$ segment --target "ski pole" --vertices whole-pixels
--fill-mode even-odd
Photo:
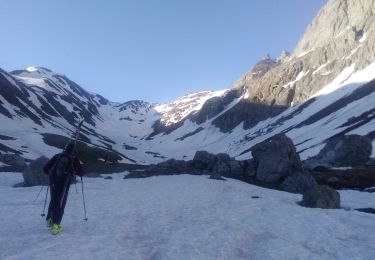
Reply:
[[[86,208],[85,201],[84,192],[83,183],[83,179],[81,175],[81,184],[82,192],[83,200],[84,212],[85,216],[84,220],[87,221],[88,219],[86,215]]]
[[[43,211],[41,215],[43,218],[45,215],[45,211],[47,199],[49,188],[49,187],[48,185],[46,192],[45,198]]]
[[[44,187],[43,184],[41,188],[38,193],[38,194],[34,200],[33,203],[35,203],[39,197],[39,196],[41,193]]]

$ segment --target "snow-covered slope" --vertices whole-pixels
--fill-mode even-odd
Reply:
[[[52,236],[40,214],[43,208],[43,195],[34,201],[40,187],[20,188],[15,189],[10,186],[22,180],[22,176],[14,173],[2,173],[0,180],[0,206],[2,210],[0,221],[0,259],[184,259],[338,259],[373,259],[375,255],[375,218],[370,214],[354,211],[353,208],[375,207],[372,194],[355,191],[340,191],[343,208],[334,210],[303,208],[295,203],[301,200],[301,195],[265,189],[234,180],[222,181],[211,180],[204,176],[190,176],[186,175],[157,177],[142,179],[122,179],[123,174],[113,175],[113,181],[100,178],[84,178],[88,222],[83,221],[82,195],[71,189],[62,224],[63,232],[56,237]]]
[[[245,129],[242,122],[228,132],[224,132],[214,123],[242,102],[246,102],[246,93],[227,99],[231,91],[207,92],[188,95],[165,105],[151,104],[141,101],[130,101],[122,104],[112,103],[99,96],[87,93],[65,77],[50,73],[39,78],[34,75],[39,70],[37,76],[43,73],[44,69],[33,70],[32,75],[23,76],[22,72],[16,76],[1,71],[3,90],[0,97],[1,138],[2,152],[14,153],[19,152],[26,158],[33,159],[41,155],[50,155],[58,150],[54,147],[46,144],[44,137],[45,133],[59,135],[70,136],[81,116],[85,118],[83,133],[83,140],[92,145],[114,150],[123,155],[123,162],[151,163],[163,160],[167,158],[190,159],[197,150],[205,150],[216,153],[225,152],[242,159],[250,158],[249,148],[268,137],[280,132],[284,132],[293,139],[303,159],[317,153],[327,139],[334,135],[356,133],[373,137],[375,129],[375,105],[374,101],[375,89],[374,79],[375,71],[375,62],[361,71],[355,71],[355,63],[349,66],[331,82],[322,88],[302,104],[290,107],[280,114],[259,122],[249,129]],[[245,107],[239,114],[247,113]],[[219,103],[220,109],[216,109]]]

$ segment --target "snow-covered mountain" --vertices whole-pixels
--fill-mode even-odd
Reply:
[[[10,72],[0,71],[0,153],[18,153],[24,158],[33,159],[41,155],[49,156],[62,146],[54,141],[58,136],[70,136],[81,117],[85,119],[81,140],[90,146],[111,150],[122,162],[145,164],[157,162],[170,158],[191,159],[197,150],[206,150],[214,153],[225,152],[239,159],[248,159],[251,155],[250,150],[253,145],[275,134],[282,132],[292,138],[302,159],[317,154],[329,137],[347,134],[367,135],[375,139],[375,17],[375,1],[359,0],[348,1],[340,0],[330,0],[308,27],[292,54],[284,53],[277,59],[266,56],[227,89],[222,91],[193,93],[179,98],[167,104],[152,104],[142,101],[130,101],[122,104],[111,102],[98,95],[89,93],[65,76],[40,67],[31,67],[24,70]]]

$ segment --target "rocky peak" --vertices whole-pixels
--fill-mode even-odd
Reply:
[[[139,111],[139,109],[143,108],[147,109],[151,107],[150,103],[140,100],[131,100],[116,106],[114,106],[120,110],[118,111],[122,111],[130,109],[131,110],[135,112]]]
[[[277,59],[278,64],[279,63],[282,63],[286,61],[290,56],[290,53],[288,51],[284,50],[283,50]]]
[[[22,70],[17,70],[10,72],[11,75],[20,77],[35,78],[41,79],[42,78],[46,78],[50,77],[54,75],[59,75],[48,69],[43,67],[38,67],[30,66]]]
[[[266,54],[262,59],[253,66],[250,70],[251,77],[254,79],[262,77],[263,75],[278,64],[279,63],[268,54]]]

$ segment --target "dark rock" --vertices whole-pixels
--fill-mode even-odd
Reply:
[[[303,193],[303,199],[300,203],[300,205],[307,207],[329,209],[340,208],[340,195],[336,190],[332,189],[328,186],[324,185],[319,185],[312,187]]]
[[[337,177],[331,177],[327,179],[327,183],[332,184],[334,184],[340,182],[339,178]]]
[[[361,208],[357,209],[354,209],[361,212],[363,212],[373,214],[375,214],[375,209],[373,208]]]
[[[375,166],[375,158],[370,158],[369,161],[366,162],[366,166]]]
[[[243,166],[245,166],[239,161],[237,161],[233,159],[228,162],[228,163],[230,170],[230,175],[228,177],[236,179],[242,179],[243,173],[244,175],[244,170]]]
[[[327,169],[323,171],[319,171],[315,170],[311,172],[313,176],[318,183],[318,184],[327,185],[335,189],[360,189],[362,190],[368,188],[375,187],[375,166],[369,167],[360,167],[344,169]]]
[[[210,153],[206,151],[197,151],[193,159],[193,164],[195,168],[205,170],[211,170],[215,163],[217,158],[216,157],[215,155]]]
[[[314,170],[322,172],[328,172],[329,170],[329,168],[321,165],[316,167],[312,170]]]
[[[218,175],[229,175],[230,173],[230,168],[228,164],[229,161],[217,160],[213,167],[212,168],[212,172],[217,174]]]
[[[0,162],[2,162],[8,165],[13,167],[13,169],[22,171],[22,170],[26,168],[27,166],[26,162],[24,158],[17,154],[0,154]]]
[[[255,199],[259,199],[261,197],[257,196],[251,196],[251,198]]]
[[[346,135],[334,138],[328,141],[324,147],[319,153],[316,157],[309,160],[306,165],[311,169],[315,168],[320,165],[328,167],[349,167],[364,166],[370,160],[370,156],[372,151],[372,141],[369,137],[357,135]]]
[[[112,179],[114,178],[110,176],[106,176],[106,177],[103,178],[105,179]]]
[[[240,161],[236,161],[233,157],[232,159],[228,154],[222,153],[220,153],[216,155],[216,160],[212,168],[212,172],[221,176],[227,177],[228,178],[241,179],[243,175],[244,171],[244,163],[243,165]]]
[[[215,116],[219,113],[224,109],[223,99],[219,96],[220,97],[214,97],[207,100],[202,107],[202,108],[198,113],[193,116],[192,121],[198,123],[196,124],[200,124],[211,118]]]
[[[293,193],[297,193],[302,194],[309,189],[317,185],[317,183],[313,177],[309,172],[305,171],[303,172],[299,172],[291,175],[282,183],[280,187],[285,191]]]
[[[186,161],[182,160],[170,159],[168,161],[162,162],[157,165],[157,167],[161,168],[165,168],[169,169],[173,171],[179,171],[184,170],[186,169],[188,165]]]
[[[232,107],[217,117],[212,121],[213,125],[219,128],[221,132],[225,132],[226,133],[232,130],[236,127],[243,121],[243,128],[248,129],[254,126],[259,122],[269,117],[275,116],[283,111],[288,108],[286,106],[270,105],[249,100],[241,99]]]
[[[43,169],[44,165],[48,162],[48,158],[42,156],[32,162],[26,167],[22,173],[24,180],[24,186],[29,187],[29,186],[44,185],[48,185],[49,183],[48,177],[47,175],[43,173]]]
[[[375,187],[373,188],[369,188],[362,190],[365,192],[371,193],[375,193]]]
[[[249,159],[251,160],[243,161],[244,177],[247,179],[251,179],[255,177],[256,173],[256,166],[253,159]]]
[[[303,167],[298,154],[291,139],[284,134],[278,134],[256,145],[252,149],[252,153],[256,169],[256,179],[263,182],[279,182],[294,173],[302,171]]]
[[[24,182],[19,182],[21,183],[18,183],[12,186],[15,188],[24,187],[26,187]]]

